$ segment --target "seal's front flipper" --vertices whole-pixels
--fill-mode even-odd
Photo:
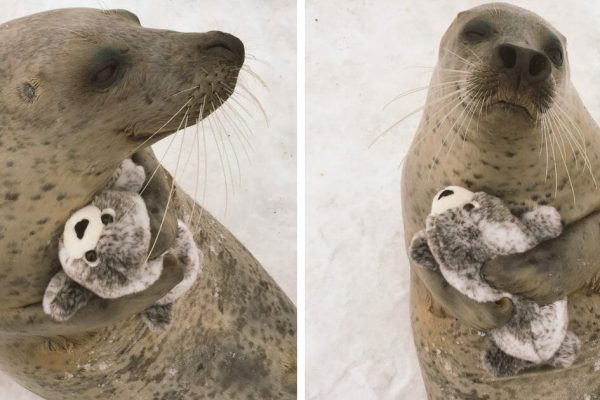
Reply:
[[[46,289],[43,300],[43,306],[44,312],[50,316],[56,321],[64,321],[68,320],[80,309],[86,305],[93,296],[91,292],[72,280],[61,270],[52,278]]]
[[[499,327],[505,325],[513,315],[513,302],[508,298],[503,298],[496,302],[478,302],[469,298],[461,293],[449,284],[446,281],[439,271],[434,271],[429,269],[418,267],[413,268],[430,293],[434,302],[442,306],[446,313],[456,318],[467,326],[483,331]]]
[[[438,270],[439,267],[429,248],[427,241],[426,234],[425,230],[421,230],[415,234],[409,246],[409,257],[415,261],[419,265],[426,268],[433,270]]]
[[[172,303],[162,305],[154,305],[145,310],[142,314],[142,318],[150,330],[155,331],[164,331],[168,330],[171,324],[172,318]]]
[[[526,367],[534,364],[524,360],[513,357],[503,352],[493,341],[489,341],[487,346],[483,354],[483,366],[488,372],[494,376],[499,377],[513,376]]]
[[[575,223],[567,226],[561,236],[544,242],[524,253],[498,257],[485,263],[482,269],[482,277],[496,288],[531,299],[541,304],[550,304],[579,290],[587,288],[591,291],[596,293],[600,292],[599,280],[600,276],[600,245],[600,212],[596,212]]]

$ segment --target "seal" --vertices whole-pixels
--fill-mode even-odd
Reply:
[[[0,265],[0,367],[28,389],[48,399],[142,398],[146,399],[247,398],[295,398],[295,307],[247,250],[205,210],[192,229],[196,243],[205,255],[203,277],[173,306],[173,325],[167,333],[151,333],[136,315],[169,292],[183,277],[180,265],[171,257],[166,257],[161,278],[146,291],[114,300],[93,299],[80,314],[65,323],[55,323],[40,311],[44,288],[59,267],[56,250],[60,231],[69,215],[86,204],[107,185],[123,159],[130,157],[145,169],[148,187],[143,196],[149,212],[155,256],[170,247],[175,238],[177,218],[185,221],[198,206],[175,185],[175,195],[169,200],[172,180],[156,159],[148,146],[187,125],[191,126],[217,109],[232,93],[245,56],[242,41],[223,32],[185,33],[143,28],[135,15],[124,10],[60,9],[33,15],[0,25],[0,79],[2,95],[0,99],[0,180],[0,246],[3,256]]]
[[[484,266],[483,276],[497,288],[526,296],[547,305],[569,294],[569,325],[581,339],[582,348],[573,366],[560,370],[545,367],[532,367],[512,377],[495,378],[482,369],[480,357],[485,345],[485,331],[505,324],[512,315],[512,303],[505,298],[496,303],[477,303],[462,295],[445,281],[439,273],[411,264],[411,322],[425,385],[430,399],[574,399],[600,396],[594,364],[597,360],[599,328],[595,311],[600,305],[600,296],[584,294],[595,289],[599,270],[597,243],[599,196],[595,175],[600,168],[600,130],[582,103],[570,80],[565,38],[547,22],[533,13],[508,4],[496,3],[477,7],[459,14],[443,36],[422,119],[404,164],[402,180],[402,195],[406,245],[416,232],[423,229],[431,198],[443,187],[460,184],[472,191],[483,191],[501,198],[517,216],[539,205],[555,206],[567,226],[563,235],[523,254],[505,257]]]

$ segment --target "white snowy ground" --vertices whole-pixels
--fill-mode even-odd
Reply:
[[[400,93],[428,84],[429,70],[408,67],[435,65],[440,38],[457,13],[483,1],[423,0],[419,1],[377,0],[317,1],[308,0],[307,22],[307,220],[307,394],[309,399],[382,400],[392,399],[421,400],[426,398],[413,347],[408,311],[408,266],[403,244],[400,196],[400,164],[420,118],[420,114],[410,118],[369,150],[368,143],[379,132],[424,103],[424,95],[412,95],[383,110],[383,106]],[[592,115],[600,117],[600,4],[595,1],[512,1],[543,16],[567,37],[573,79]]]
[[[254,150],[248,149],[248,158],[235,137],[241,172],[241,185],[233,152],[229,151],[235,185],[233,190],[228,176],[227,211],[225,205],[224,180],[218,155],[209,135],[208,180],[205,205],[260,261],[294,302],[296,298],[296,43],[296,3],[291,0],[174,0],[170,1],[64,0],[43,1],[27,0],[0,1],[0,23],[19,17],[49,9],[68,7],[125,8],[137,14],[144,26],[181,31],[199,32],[211,30],[222,30],[236,35],[244,41],[247,53],[261,61],[248,60],[248,64],[259,74],[268,86],[268,91],[246,74],[242,81],[262,103],[271,123],[267,126],[259,111],[247,105],[253,116],[245,118],[254,135],[249,137]],[[0,400],[30,400],[39,398],[16,384],[8,377],[0,373]],[[189,164],[185,171],[180,167],[177,180],[190,193],[194,192],[196,173],[200,173],[200,188],[203,181],[203,158],[198,167],[195,153],[189,157]],[[165,157],[165,164],[174,172],[180,145],[180,133]],[[188,129],[181,163],[188,159],[187,149],[192,148],[193,132]],[[168,144],[169,138],[154,147],[160,158]],[[202,201],[202,188],[196,197]]]

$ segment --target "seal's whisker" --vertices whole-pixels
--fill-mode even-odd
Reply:
[[[242,182],[242,176],[241,169],[237,152],[232,140],[231,139],[232,134],[229,131],[220,117],[222,116],[225,117],[224,108],[220,108],[221,112],[219,118],[219,122],[223,128],[222,132],[225,136],[228,142],[230,147],[233,154],[237,169],[238,179],[238,183],[241,188]],[[228,126],[231,127],[231,125],[227,119],[224,120],[228,122]],[[232,178],[233,180],[233,175]]]
[[[459,60],[461,61],[466,65],[473,67],[475,67],[475,64],[467,60],[454,52],[447,48],[443,48],[442,50],[443,50],[450,54],[454,56]]]
[[[227,134],[226,130],[221,120],[218,112],[215,112],[214,116],[215,124],[218,130],[216,132],[221,143],[221,147],[225,156],[226,163],[229,173],[232,191],[232,195],[236,194],[235,193],[235,182],[234,175],[232,171],[231,163],[229,153],[226,146],[223,136]]]
[[[444,136],[441,141],[439,150],[434,157],[433,161],[430,166],[427,179],[429,179],[431,173],[434,167],[439,161],[439,156],[443,149],[443,147],[447,146],[449,140],[452,139],[444,157],[444,161],[449,154],[457,137],[461,136],[460,135],[460,130],[462,126],[464,120],[468,114],[467,109],[469,107],[464,107],[458,116],[452,124]],[[456,124],[461,120],[461,125],[456,128]]]
[[[249,140],[244,131],[244,129],[240,129],[243,127],[247,131],[249,136],[253,136],[252,130],[246,121],[243,115],[235,108],[235,104],[229,103],[225,105],[228,106],[232,113],[235,118],[240,122],[242,126],[237,129],[240,134],[241,138],[246,144],[250,149],[251,151],[255,151],[251,141]],[[244,149],[247,146],[243,145]]]
[[[574,187],[567,162],[566,161],[566,151],[565,147],[564,140],[561,135],[557,135],[556,133],[552,133],[556,141],[557,147],[563,163],[568,180],[572,193],[574,206],[576,203],[576,195]],[[558,141],[559,138],[562,142],[562,149]]]
[[[181,134],[181,142],[178,155],[175,171],[171,180],[171,186],[169,192],[168,198],[166,203],[164,212],[158,229],[155,238],[146,258],[145,262],[147,262],[154,249],[156,245],[164,224],[165,219],[169,209],[174,192],[175,184],[181,159],[181,155],[184,145],[185,132],[187,128],[188,119],[189,115],[189,109],[185,112],[184,120],[185,118],[184,131],[182,136]]]
[[[465,79],[456,80],[447,82],[443,82],[438,84],[433,84],[419,87],[408,90],[396,96],[391,100],[385,104],[382,110],[384,111],[390,105],[396,101],[402,98],[411,94],[417,93],[428,89],[435,88],[442,88],[458,84],[459,83],[465,83],[466,81]]]
[[[551,110],[554,116],[563,128],[564,132],[568,141],[573,143],[577,148],[583,159],[584,164],[584,168],[588,169],[595,184],[596,184],[596,181],[586,149],[585,140],[581,137],[583,143],[580,143],[576,136],[578,128],[574,123],[570,117],[563,110],[558,104],[556,104],[557,108],[556,110]],[[575,128],[575,134],[572,133],[569,125]],[[574,157],[577,166],[577,157],[574,151]]]
[[[590,174],[596,188],[598,188],[598,184],[596,179],[591,165],[591,161],[587,153],[587,146],[582,132],[578,125],[574,122],[572,117],[562,108],[559,100],[556,104],[557,108],[557,116],[559,112],[563,120],[573,128],[580,138],[581,142],[577,141],[576,139],[570,131],[565,124],[565,129],[568,135],[572,137],[576,144],[584,160],[584,164],[587,168]]]
[[[252,94],[250,90],[249,90],[242,84],[241,84],[237,86],[250,97],[262,114],[265,120],[266,125],[269,126],[270,124],[268,116],[262,105],[262,104],[258,98]],[[241,96],[241,91],[240,94]]]
[[[541,119],[542,125],[542,132],[545,150],[546,159],[545,168],[545,180],[543,181],[547,182],[549,170],[549,158],[548,137],[548,129],[547,124],[546,117],[544,114]]]
[[[265,81],[261,78],[259,74],[254,71],[246,64],[244,64],[241,69],[243,71],[252,77],[257,81],[258,81],[263,88],[267,90],[269,90],[269,88]]]
[[[215,129],[213,125],[212,118],[214,114],[211,114],[207,120],[212,137],[218,153],[222,171],[223,175],[225,190],[225,209],[224,213],[227,214],[229,194],[227,175],[224,162],[222,153],[215,135]],[[214,112],[214,106],[211,100],[211,106]]]
[[[194,188],[194,193],[193,197],[194,201],[197,201],[197,198],[200,176],[199,170],[200,166],[200,147],[199,128],[202,123],[202,117],[206,100],[206,95],[205,95],[201,104],[200,105],[197,120],[195,133],[194,137],[194,141],[196,146],[192,145],[192,149],[196,151],[196,176]],[[196,209],[199,205],[193,204],[189,219],[190,226],[194,227],[193,220]],[[204,172],[206,175],[206,168],[204,168]],[[200,206],[204,206],[203,202]],[[206,182],[203,184],[206,185]]]
[[[560,131],[564,134],[558,135],[563,143],[564,148],[564,140],[566,137],[567,142],[571,149],[576,168],[578,168],[577,154],[573,145],[572,141],[572,137],[570,133],[564,124],[562,120],[554,110],[548,110],[549,119],[550,118],[554,120],[557,128],[561,128],[564,130]],[[578,144],[576,141],[576,147]]]
[[[367,148],[370,148],[378,141],[389,132],[394,128],[405,120],[413,115],[417,114],[418,112],[422,111],[427,107],[444,101],[460,92],[463,89],[458,89],[451,92],[435,100],[431,101],[424,105],[410,112],[402,117],[376,136],[370,143]]]
[[[228,107],[221,107],[223,115],[228,122],[232,129],[238,133],[238,134],[234,135],[239,142],[248,160],[249,161],[250,161],[250,157],[247,149],[246,146],[240,137],[240,136],[244,135],[243,134],[240,130],[239,126],[229,113],[229,108],[231,108],[231,105],[227,104]]]
[[[141,143],[131,152],[132,154],[139,150],[141,148],[157,135],[160,131],[174,119],[182,110],[188,106],[193,99],[194,98],[189,98],[183,105],[183,106],[174,113],[166,122],[146,139]]]
[[[197,89],[200,87],[197,85],[195,85],[191,87],[186,89],[181,90],[172,94],[166,97],[173,97],[182,93],[184,93],[193,90]]]

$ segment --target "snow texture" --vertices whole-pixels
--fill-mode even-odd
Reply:
[[[247,157],[236,138],[232,137],[238,154],[241,173],[238,175],[236,162],[230,150],[235,189],[228,178],[227,208],[225,208],[225,188],[221,165],[210,135],[208,135],[208,181],[205,199],[202,195],[204,162],[202,154],[199,164],[195,153],[188,156],[193,140],[193,132],[188,128],[182,158],[182,164],[190,158],[185,170],[180,166],[177,180],[189,194],[193,194],[197,173],[201,174],[197,198],[252,252],[294,302],[296,298],[296,57],[296,3],[291,0],[221,0],[217,1],[177,0],[144,1],[139,0],[8,0],[0,2],[0,23],[41,11],[65,7],[124,8],[136,13],[144,26],[192,32],[219,30],[231,33],[241,38],[245,44],[247,53],[259,61],[248,60],[248,65],[262,77],[269,89],[264,88],[248,74],[242,73],[241,81],[261,102],[269,118],[268,126],[259,110],[249,104],[245,107],[253,114],[245,119],[254,134],[248,138],[252,145]],[[39,398],[21,388],[5,375],[0,375],[0,399],[29,400]],[[175,170],[182,134],[178,134],[165,158],[165,164],[171,171]],[[156,156],[161,157],[168,144],[169,137],[155,146]]]
[[[419,122],[421,112],[407,119],[369,149],[368,145],[375,136],[404,116],[424,104],[425,91],[400,99],[384,109],[385,104],[399,94],[428,84],[431,69],[419,68],[435,66],[440,38],[457,13],[484,2],[480,1],[437,0],[418,1],[378,0],[319,1],[308,0],[306,20],[307,38],[307,303],[307,398],[314,400],[342,399],[351,400],[426,399],[415,353],[409,320],[409,269],[404,247],[400,198],[400,165]],[[581,1],[541,1],[511,1],[539,14],[567,36],[573,81],[592,115],[600,116],[600,67],[599,29],[600,3]]]

